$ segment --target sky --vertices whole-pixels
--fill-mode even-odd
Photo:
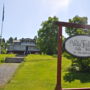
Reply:
[[[8,37],[14,37],[12,38],[17,37],[19,39],[23,37],[24,38],[34,38],[35,35],[37,35],[37,31],[41,28],[40,24],[41,26],[42,21],[44,21],[48,20],[48,17],[52,16],[50,17],[56,16],[58,17],[60,21],[68,22],[68,19],[72,19],[73,17],[77,15],[81,17],[85,16],[88,17],[88,24],[90,24],[90,0],[0,0],[0,27],[1,29],[2,17],[3,2],[5,6],[5,16],[3,26],[3,32],[2,37],[6,39],[10,38]],[[65,32],[64,33],[64,28],[63,31],[63,35],[66,36],[67,36]]]

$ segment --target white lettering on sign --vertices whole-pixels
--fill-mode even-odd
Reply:
[[[75,56],[80,57],[90,57],[90,36],[86,35],[76,35],[78,36],[74,36],[69,38],[65,41],[65,48],[67,52]]]

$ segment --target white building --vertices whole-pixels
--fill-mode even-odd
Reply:
[[[8,53],[16,53],[21,54],[30,53],[34,54],[32,53],[39,53],[40,51],[36,46],[35,41],[33,39],[25,38],[27,39],[16,40],[12,41],[14,42],[8,46],[8,51],[7,49]]]

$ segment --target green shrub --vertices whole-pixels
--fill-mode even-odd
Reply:
[[[90,58],[78,58],[71,55],[66,52],[63,53],[64,57],[65,57],[72,61],[71,67],[68,69],[74,71],[86,72],[90,72]]]

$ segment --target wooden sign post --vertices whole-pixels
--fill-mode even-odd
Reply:
[[[62,90],[61,87],[61,69],[62,57],[62,25],[59,25],[58,38],[58,55],[57,68],[57,81],[56,90]]]
[[[90,88],[71,88],[63,89],[62,87],[61,80],[62,82],[61,78],[61,74],[62,68],[61,69],[62,61],[62,26],[74,28],[81,28],[86,29],[90,29],[90,25],[84,25],[72,23],[61,22],[57,22],[55,23],[59,26],[58,35],[58,55],[57,68],[57,82],[55,90],[90,90]]]

